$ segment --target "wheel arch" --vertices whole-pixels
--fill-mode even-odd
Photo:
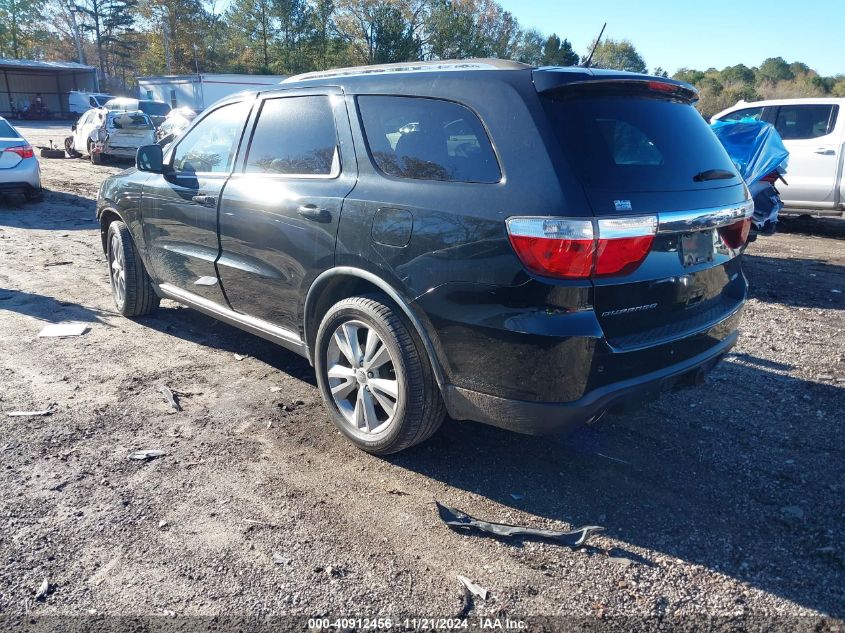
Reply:
[[[339,301],[346,298],[375,292],[384,294],[400,308],[423,344],[438,385],[442,389],[448,384],[428,332],[417,315],[398,291],[382,278],[366,270],[347,266],[331,268],[319,275],[310,286],[306,296],[303,315],[303,338],[309,352],[310,360],[314,363],[314,351],[317,332],[322,317],[330,307]]]
[[[101,243],[104,253],[107,253],[107,240],[109,227],[111,223],[117,220],[122,221],[126,223],[124,219],[113,209],[106,207],[100,211],[99,216]]]

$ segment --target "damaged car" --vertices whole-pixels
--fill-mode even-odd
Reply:
[[[100,164],[107,158],[134,159],[138,148],[155,142],[155,128],[148,115],[140,111],[111,111],[101,108],[88,110],[72,127],[72,135],[65,139],[65,150],[70,157],[88,156],[93,164]]]

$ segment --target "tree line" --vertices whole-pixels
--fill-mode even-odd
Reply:
[[[495,57],[539,65],[573,65],[583,61],[588,51],[576,52],[567,38],[522,27],[513,14],[503,9],[495,0],[0,0],[0,57],[81,61],[98,67],[103,91],[126,92],[133,89],[135,76],[203,72],[225,72],[287,75],[348,65],[475,57]],[[700,90],[699,108],[706,117],[742,99],[826,95],[845,96],[845,76],[823,77],[801,62],[788,63],[778,56],[752,68],[740,64],[719,70],[680,69],[673,77],[692,83]],[[646,63],[633,44],[625,40],[602,39],[592,60],[595,67],[647,72]],[[659,66],[651,73],[668,76]]]

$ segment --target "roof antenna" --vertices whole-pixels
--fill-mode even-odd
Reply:
[[[598,37],[595,42],[593,47],[589,55],[586,60],[580,65],[585,68],[590,68],[592,61],[593,56],[601,40],[603,34],[607,25],[607,22],[605,22],[602,28]]]

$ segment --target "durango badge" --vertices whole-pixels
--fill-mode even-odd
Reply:
[[[626,308],[606,311],[602,313],[603,317],[620,315],[641,312],[651,310],[656,308],[658,304],[656,303],[643,305]]]

